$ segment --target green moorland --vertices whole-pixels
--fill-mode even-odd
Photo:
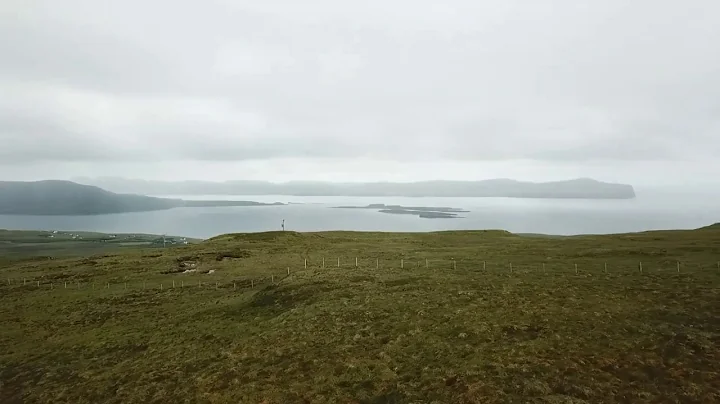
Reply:
[[[503,231],[416,233],[371,233],[349,232],[307,233],[282,232],[225,235],[194,245],[164,249],[121,249],[85,257],[11,260],[0,268],[0,402],[5,403],[526,403],[720,403],[720,228],[708,228],[694,231],[668,231],[602,236],[552,237],[514,235]]]
[[[163,239],[162,235],[136,234],[112,234],[92,232],[58,231],[29,231],[7,230],[0,229],[0,265],[25,257],[45,258],[61,256],[78,256],[96,254],[119,249],[136,248],[141,247],[148,248],[184,245],[185,240],[189,243],[196,243],[201,240],[172,236],[167,236]]]

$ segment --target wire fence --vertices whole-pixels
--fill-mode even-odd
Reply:
[[[80,290],[123,289],[121,290],[139,289],[146,290],[157,289],[161,290],[191,288],[195,287],[204,288],[214,287],[215,288],[250,289],[266,285],[279,283],[283,278],[272,275],[266,279],[264,278],[244,280],[239,280],[230,282],[224,281],[191,281],[181,280],[159,281],[156,279],[149,281],[111,282],[50,282],[33,279],[23,278],[8,278],[6,286],[38,288],[65,290],[69,289]]]
[[[620,262],[607,261],[601,264],[596,261],[570,264],[563,262],[515,263],[508,261],[499,262],[493,261],[442,259],[412,259],[402,258],[394,260],[376,258],[370,259],[357,258],[344,260],[340,258],[311,260],[303,259],[299,266],[294,269],[287,267],[281,272],[278,267],[269,268],[260,275],[250,276],[239,274],[220,274],[214,271],[206,271],[186,273],[180,272],[174,273],[167,278],[160,280],[156,276],[145,280],[108,280],[98,281],[86,278],[73,280],[71,274],[66,280],[58,281],[47,275],[37,277],[7,278],[0,288],[13,288],[61,290],[171,290],[192,288],[246,290],[278,284],[299,271],[333,270],[344,269],[385,270],[411,270],[419,268],[430,270],[459,270],[476,272],[514,274],[519,275],[529,273],[560,274],[613,274],[679,273],[706,273],[710,270],[717,270],[720,276],[720,261],[712,262],[687,262],[675,261],[673,266],[667,259],[660,262],[645,263],[638,261],[635,265],[626,261]],[[220,275],[223,279],[212,280],[213,275]],[[199,276],[206,279],[195,279]],[[228,280],[232,275],[236,278]]]

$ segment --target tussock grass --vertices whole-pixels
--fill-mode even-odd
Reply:
[[[161,250],[126,250],[92,257],[13,261],[0,269],[0,402],[123,403],[127,402],[248,403],[495,403],[515,402],[566,403],[719,402],[720,390],[720,230],[708,229],[605,236],[555,237],[520,236],[501,231],[417,233],[272,233],[224,235],[193,246]],[[175,272],[181,263],[193,261],[199,272]]]

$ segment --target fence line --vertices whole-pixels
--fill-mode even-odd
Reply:
[[[529,268],[533,271],[548,273],[548,267],[551,273],[561,273],[565,272],[559,265],[568,266],[567,262],[550,266],[546,261],[539,264],[523,264],[519,266],[508,261],[504,268],[502,263],[491,266],[488,261],[482,260],[482,271],[492,271],[496,273],[506,271],[510,274],[517,273],[520,268]],[[46,287],[52,290],[55,289],[55,282],[44,283],[41,279],[30,279],[23,277],[20,283],[20,279],[7,278],[7,286],[28,286],[37,288]],[[447,269],[458,270],[458,261],[453,258],[432,260],[428,258],[423,258],[425,262],[424,268],[437,270]],[[261,285],[268,276],[257,279],[234,280],[222,284],[235,289],[254,289],[256,285]],[[66,280],[57,282],[65,289],[77,289],[88,288],[95,289],[95,281],[88,281],[84,284],[79,281],[75,281],[75,288],[71,288],[73,283]],[[323,269],[331,272],[333,267],[325,268],[325,257],[315,265],[307,258],[303,258],[302,268],[312,270]],[[574,263],[568,268],[568,272],[574,268],[575,276],[584,273],[596,273],[597,265],[581,268],[578,263]],[[179,287],[176,279],[172,279],[166,288],[162,282],[158,281],[160,290],[173,289],[186,289],[185,280],[179,280]],[[461,265],[461,269],[478,272],[479,260],[466,261],[466,265]],[[353,268],[373,269],[371,265],[360,265],[372,259],[361,259],[356,256]],[[646,273],[647,263],[644,268],[642,260],[632,269],[640,274]],[[597,270],[608,275],[613,272],[607,261]],[[706,271],[706,267],[710,267],[714,265],[697,262],[693,262],[693,266],[699,270]],[[404,271],[409,262],[405,258],[400,258],[396,267]],[[682,273],[681,269],[688,266],[676,260],[674,268],[677,273]],[[112,286],[120,284],[123,290],[129,290],[128,281],[120,281],[112,284]],[[627,269],[627,263],[615,265],[615,269],[620,268],[616,273],[626,273],[623,269]],[[375,270],[381,269],[381,258],[375,258]],[[286,275],[280,281],[293,275],[291,267],[286,267]],[[198,281],[197,287],[209,286],[209,282]],[[275,284],[275,274],[269,274],[270,284]],[[142,280],[142,290],[148,289],[147,280]],[[106,281],[103,289],[111,289],[111,283]],[[416,264],[419,269],[422,265],[422,261],[418,259]],[[220,289],[220,281],[215,281],[215,288]],[[338,268],[341,268],[341,258],[337,257]],[[392,269],[393,265],[387,266],[382,265],[382,269]],[[715,265],[720,272],[720,261],[716,261]],[[657,269],[664,272],[669,268],[665,267]],[[211,273],[205,273],[200,276],[211,275]],[[686,269],[685,272],[697,272]],[[382,260],[385,263],[392,260]],[[186,287],[193,287],[190,283]],[[193,276],[199,276],[196,272]]]
[[[198,281],[196,287],[190,284],[186,285],[183,279],[179,284],[172,280],[172,287],[162,281],[157,280],[153,283],[145,281],[129,282],[105,282],[103,289],[110,289],[133,290],[132,285],[143,285],[138,290],[151,290],[153,289],[166,290],[198,288],[206,288],[212,285],[212,282],[208,282]],[[234,289],[253,289],[263,284],[262,280],[251,279],[242,281],[235,280],[228,282],[222,282],[218,281],[214,282],[215,289],[226,288],[232,287]],[[8,278],[9,284],[11,286],[30,288],[34,290],[41,288],[55,289],[55,282],[45,283],[39,280],[32,282],[27,282],[24,284],[12,282],[12,278]],[[78,281],[75,288],[62,288],[72,290],[96,290],[95,282],[88,281],[84,283]],[[269,284],[273,285],[277,284],[274,275],[271,275]],[[282,281],[283,278],[278,281]]]
[[[421,267],[423,259],[425,263],[425,268],[430,268],[432,263],[449,263],[450,266],[440,265],[439,268],[447,268],[458,269],[458,261],[462,263],[462,260],[455,260],[454,258],[446,259],[434,259],[423,258],[416,261],[417,267]],[[314,266],[308,258],[304,258],[303,266],[305,269],[322,268],[326,268],[326,258],[324,257],[318,260],[318,265]],[[337,257],[337,268],[343,267],[347,268],[352,267],[358,268],[363,267],[362,263],[368,260],[359,257],[355,257],[355,265],[341,265],[341,258]],[[405,258],[400,258],[396,261],[398,264],[397,268],[404,269],[411,266],[412,261]],[[648,262],[637,261],[637,266],[632,267],[642,273],[647,268],[643,266]],[[515,267],[516,271],[520,266],[509,261],[506,267],[511,273]],[[583,272],[583,268],[577,263],[573,263],[570,269],[574,269],[576,273]],[[392,260],[382,260],[375,258],[375,268],[380,270],[381,264]],[[490,265],[488,261],[482,260],[482,269],[487,270]],[[609,268],[607,260],[603,264],[602,270],[607,273]],[[683,265],[681,261],[675,261],[677,272],[680,272],[681,265]],[[464,260],[472,266],[477,265],[477,260]],[[541,262],[540,266],[545,273],[547,271],[546,266],[547,262]],[[712,263],[720,270],[720,260]],[[692,263],[697,267],[705,267],[704,263]],[[522,267],[534,267],[534,264],[521,264]],[[383,268],[394,268],[392,264],[388,266],[383,266]],[[627,262],[623,262],[620,266],[625,266]],[[474,270],[475,268],[468,268],[468,270]],[[369,265],[364,267],[371,267]]]

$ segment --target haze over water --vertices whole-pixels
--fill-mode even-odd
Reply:
[[[55,228],[184,234],[205,237],[230,231],[276,230],[284,218],[290,230],[420,230],[504,228],[512,231],[565,234],[622,232],[662,228],[691,228],[719,221],[714,197],[678,194],[652,197],[639,186],[677,187],[694,186],[719,189],[720,155],[720,51],[720,1],[499,1],[329,1],[121,1],[108,8],[105,2],[82,0],[48,1],[0,0],[0,36],[12,40],[0,41],[0,180],[15,181],[109,177],[174,182],[200,181],[357,182],[473,181],[503,178],[539,182],[586,178],[635,186],[639,197],[632,201],[583,201],[490,199],[448,200],[387,198],[313,199],[328,204],[398,203],[412,205],[449,205],[472,210],[464,220],[431,220],[366,211],[334,211],[319,205],[263,208],[201,208],[92,217],[0,217],[0,228]],[[303,202],[309,199],[278,197],[283,201]],[[188,192],[152,189],[146,192]]]
[[[220,200],[249,200],[263,202],[293,202],[286,206],[195,208],[181,208],[163,211],[87,216],[0,216],[0,228],[14,229],[94,231],[116,233],[138,233],[169,234],[200,238],[207,238],[224,233],[280,230],[281,221],[285,219],[287,230],[306,231],[344,230],[413,232],[420,231],[498,229],[519,233],[539,233],[564,235],[617,233],[661,229],[688,229],[700,227],[720,221],[720,207],[718,195],[709,193],[675,193],[639,190],[636,199],[622,200],[521,199],[507,198],[464,198],[350,197],[328,197],[324,196],[304,197],[267,195],[242,197],[222,195],[190,196],[176,195],[162,196],[189,199]],[[457,219],[424,219],[413,216],[380,213],[375,210],[329,209],[341,205],[364,206],[373,203],[396,204],[406,206],[446,206],[471,210]]]

